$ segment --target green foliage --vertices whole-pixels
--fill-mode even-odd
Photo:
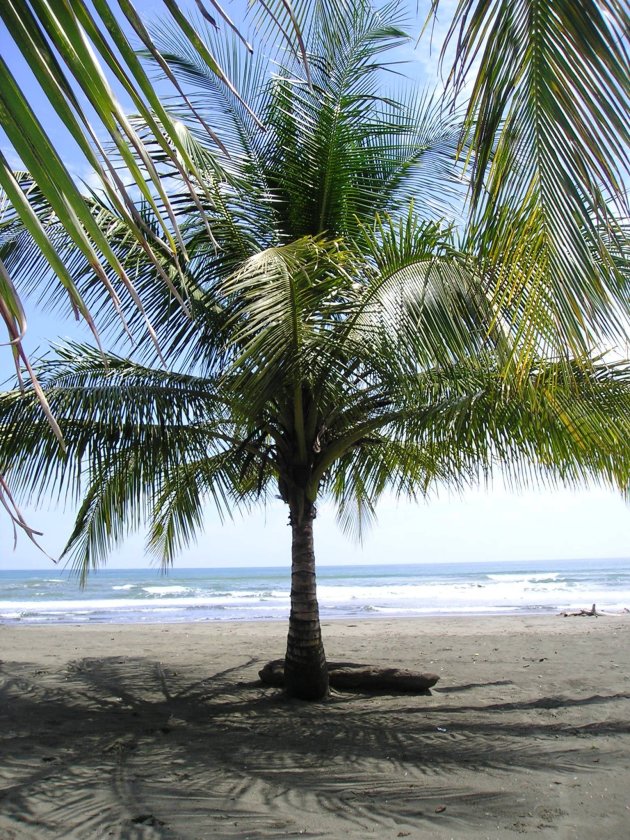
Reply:
[[[162,25],[147,35],[146,59],[178,85],[178,95],[164,106],[169,122],[139,115],[131,125],[150,155],[169,202],[154,194],[123,208],[107,194],[91,194],[81,200],[117,260],[95,273],[93,261],[68,233],[47,196],[22,175],[18,182],[37,224],[26,227],[10,205],[0,221],[0,255],[14,277],[27,276],[42,289],[47,259],[34,228],[51,243],[77,296],[117,336],[118,322],[102,293],[103,278],[125,317],[125,329],[134,336],[150,321],[156,343],[142,342],[128,359],[76,344],[63,347],[37,365],[32,385],[0,395],[0,470],[26,498],[57,492],[82,505],[65,553],[85,577],[129,530],[148,522],[150,550],[167,566],[200,529],[204,504],[213,502],[223,516],[277,494],[297,517],[323,496],[335,500],[344,529],[360,534],[385,489],[413,496],[443,485],[460,488],[492,476],[499,467],[512,483],[601,481],[627,492],[630,480],[630,387],[628,367],[585,352],[597,323],[612,330],[627,311],[627,253],[611,222],[604,252],[571,207],[570,216],[585,232],[584,247],[551,260],[548,191],[569,189],[557,171],[544,166],[545,191],[519,187],[512,201],[503,200],[492,175],[501,164],[501,142],[487,160],[491,168],[487,196],[479,200],[477,169],[473,171],[475,214],[467,220],[460,150],[483,157],[483,139],[474,126],[465,146],[458,116],[439,98],[383,92],[390,49],[408,38],[398,2],[376,10],[366,3],[269,4],[284,22],[296,20],[303,37],[268,77],[264,61],[249,61],[247,45],[237,36],[220,41],[209,29],[205,54],[184,27],[179,34]],[[64,431],[65,454],[40,411],[41,394]],[[216,56],[239,86],[240,95],[220,82],[207,56]],[[536,165],[523,140],[522,179],[532,178]],[[176,127],[181,159],[165,151],[171,125]],[[583,252],[597,271],[574,267]],[[569,203],[558,201],[558,231]],[[170,214],[173,229],[165,236],[163,219]],[[491,238],[490,212],[494,214],[497,239]]]
[[[460,0],[449,34],[457,43],[452,82],[456,92],[467,83],[471,64],[479,66],[468,104],[466,139],[477,152],[472,171],[472,194],[483,251],[500,270],[502,289],[526,297],[526,306],[542,322],[547,307],[550,330],[562,331],[564,340],[580,353],[606,334],[612,342],[627,341],[629,285],[613,254],[627,243],[627,231],[620,223],[630,212],[627,192],[630,143],[628,25],[628,4],[614,0],[483,0]]]

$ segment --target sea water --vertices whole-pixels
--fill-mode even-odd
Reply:
[[[318,594],[322,618],[409,617],[436,615],[473,615],[547,613],[588,608],[595,602],[598,609],[614,612],[630,608],[630,558],[611,560],[570,560],[528,563],[458,563],[440,564],[321,566],[318,570]],[[287,567],[247,568],[172,569],[166,576],[156,569],[105,569],[91,574],[85,588],[69,573],[52,567],[37,571],[0,571],[0,622],[27,624],[70,623],[133,623],[250,620],[287,620],[289,609],[290,572]]]

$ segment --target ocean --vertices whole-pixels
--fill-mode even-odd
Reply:
[[[610,560],[571,560],[523,563],[457,563],[441,564],[322,566],[318,569],[318,594],[322,618],[408,617],[442,615],[538,614],[589,608],[594,602],[600,610],[615,612],[630,608],[630,558]],[[53,568],[35,571],[0,571],[0,623],[38,624],[139,623],[207,621],[284,620],[288,619],[290,574],[287,567],[251,568],[172,569],[166,576],[156,569],[104,569],[92,574],[84,590],[70,573]]]

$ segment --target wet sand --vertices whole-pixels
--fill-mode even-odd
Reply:
[[[266,661],[283,655],[286,627],[283,623],[73,626],[0,626],[0,827],[1,840],[107,839],[134,840],[225,838],[412,838],[471,840],[535,835],[539,838],[627,838],[630,831],[630,615],[582,618],[553,616],[354,621],[324,622],[328,658],[437,672],[442,679],[428,696],[333,693],[329,701],[313,704],[285,700],[280,691],[260,685],[256,673]]]

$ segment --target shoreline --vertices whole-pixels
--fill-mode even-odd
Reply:
[[[18,840],[102,840],[109,837],[170,840],[264,840],[296,836],[356,840],[368,837],[476,840],[501,840],[523,836],[577,840],[596,832],[610,840],[625,840],[630,813],[630,614],[564,618],[556,615],[339,619],[321,621],[329,659],[434,671],[441,679],[427,696],[333,692],[329,701],[309,704],[286,700],[278,690],[261,686],[256,674],[266,661],[283,656],[287,629],[285,621],[205,622],[141,625],[0,625],[0,747],[0,836]]]
[[[574,617],[574,607],[548,609],[544,606],[527,608],[501,611],[481,610],[474,612],[459,611],[451,612],[444,610],[411,615],[403,613],[383,613],[376,610],[366,610],[361,612],[336,615],[325,614],[320,616],[321,623],[331,622],[335,623],[352,621],[365,622],[375,622],[392,621],[398,622],[433,621],[437,620],[454,621],[498,620],[516,618],[529,619]],[[289,618],[288,612],[286,616],[270,617],[227,617],[223,618],[207,617],[196,619],[183,618],[161,619],[157,617],[142,621],[131,619],[81,619],[69,620],[59,619],[0,618],[0,627],[21,628],[30,627],[48,629],[67,627],[87,628],[92,627],[108,628],[121,626],[130,627],[181,626],[207,625],[212,626],[225,624],[230,625],[288,624]],[[628,608],[620,609],[584,603],[583,612],[585,618],[593,605],[597,608],[596,618],[612,618],[630,615]]]

